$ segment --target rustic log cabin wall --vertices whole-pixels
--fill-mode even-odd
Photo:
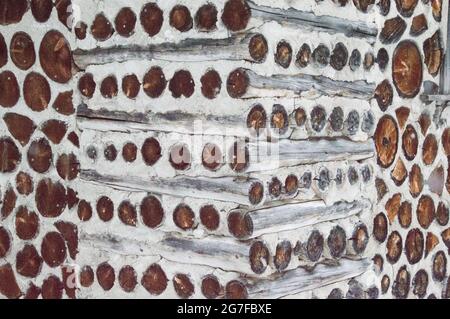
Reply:
[[[446,298],[450,297],[447,263],[449,248],[450,139],[448,78],[444,64],[447,39],[448,3],[438,0],[269,1],[265,0],[166,1],[86,0],[0,0],[0,78],[1,152],[0,298]]]

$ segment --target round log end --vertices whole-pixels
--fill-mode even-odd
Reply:
[[[225,288],[225,297],[228,299],[246,299],[248,298],[248,294],[247,290],[245,286],[242,282],[237,280],[233,280],[233,281],[228,282]]]
[[[268,51],[268,44],[266,38],[261,34],[255,34],[251,39],[249,43],[249,53],[251,57],[255,62],[259,62],[259,63],[263,62],[266,58]]]
[[[378,158],[378,162],[382,167],[386,168],[390,166],[393,162],[395,158],[397,152],[398,140],[398,130],[397,125],[394,119],[388,115],[384,115],[379,121],[377,128],[375,132],[375,144],[377,152]]]
[[[195,224],[195,214],[189,206],[184,204],[179,204],[175,209],[173,213],[173,221],[176,226],[181,229],[185,231],[188,230],[193,229]]]
[[[222,16],[222,21],[227,28],[231,31],[240,31],[246,28],[248,23],[251,16],[251,10],[246,1],[242,0],[230,0],[225,3]]]
[[[239,212],[231,212],[228,216],[227,221],[228,219],[228,229],[236,238],[243,239],[247,238],[252,235],[253,231],[253,225],[250,215]]]
[[[422,232],[416,228],[409,231],[406,238],[405,243],[405,252],[407,259],[410,264],[415,264],[419,262],[422,258],[424,250],[424,238]]]
[[[399,43],[393,54],[392,71],[393,81],[399,95],[405,98],[414,98],[419,92],[421,87],[423,74],[422,61],[420,52],[417,46],[413,41],[406,40]]]
[[[263,274],[266,269],[269,263],[270,253],[266,245],[261,241],[256,241],[258,242],[253,243],[250,249],[249,253],[250,265],[253,272],[257,274]]]
[[[229,95],[233,98],[240,98],[246,93],[249,86],[249,78],[244,69],[239,68],[231,72],[227,80],[227,90]]]
[[[223,293],[223,288],[220,283],[216,276],[212,275],[206,275],[202,280],[201,289],[204,296],[208,299],[215,299],[222,295]]]

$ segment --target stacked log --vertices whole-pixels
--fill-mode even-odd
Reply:
[[[79,133],[76,127],[72,95],[73,91],[72,50],[75,46],[71,32],[66,28],[67,18],[63,14],[68,1],[9,1],[0,2],[2,14],[0,18],[1,31],[0,40],[0,115],[2,119],[0,145],[1,150],[0,187],[1,191],[0,236],[0,298],[75,298],[75,289],[66,284],[69,265],[75,263],[78,253],[78,223],[70,218],[78,203],[78,187],[77,180],[79,169],[78,139]]]
[[[243,298],[450,298],[447,262],[450,245],[449,212],[450,176],[450,132],[446,102],[444,62],[445,27],[441,27],[449,5],[442,1],[309,0],[291,4],[244,0],[225,0],[211,3],[168,1],[116,1],[113,5],[91,0],[1,0],[0,65],[0,115],[5,125],[0,127],[0,220],[0,298]],[[38,27],[24,32],[31,20]],[[80,21],[72,10],[81,8]]]
[[[418,1],[395,1],[398,14],[396,18],[386,20],[380,40],[392,59],[391,73],[386,75],[385,83],[395,87],[395,91],[390,88],[389,103],[379,104],[381,112],[375,137],[378,156],[378,212],[374,219],[374,237],[380,245],[375,263],[378,271],[381,296],[385,298],[449,298],[445,293],[444,273],[447,266],[446,246],[444,241],[449,201],[449,195],[445,191],[445,168],[448,163],[445,152],[447,123],[432,118],[434,110],[438,110],[440,106],[426,97],[421,97],[438,93],[438,75],[443,67],[443,51],[441,39],[443,27],[438,24],[441,1],[422,3]],[[406,31],[405,21],[411,20],[409,36]],[[437,210],[443,221],[437,220]],[[446,87],[445,82],[440,82],[441,87]],[[425,102],[430,109],[424,109]]]
[[[295,277],[307,276],[313,268],[317,269],[317,279],[324,272],[330,274],[326,284],[335,284],[366,273],[370,229],[358,216],[369,216],[373,199],[354,192],[341,192],[350,189],[373,192],[373,166],[374,146],[370,139],[375,129],[375,117],[369,107],[375,87],[373,82],[364,80],[363,72],[372,72],[375,61],[370,56],[377,30],[372,22],[350,21],[332,16],[321,17],[320,25],[312,10],[270,8],[248,1],[232,0],[210,8],[173,5],[143,7],[140,17],[133,5],[129,7],[136,17],[134,32],[121,34],[106,32],[108,37],[96,39],[98,46],[92,48],[88,34],[79,41],[79,48],[74,53],[74,61],[79,69],[77,120],[81,129],[81,176],[86,192],[78,208],[78,217],[84,224],[79,240],[85,256],[93,250],[125,260],[136,253],[141,261],[154,258],[140,269],[122,264],[112,265],[105,256],[93,263],[86,259],[87,286],[80,295],[103,291],[107,296],[129,291],[139,295],[142,287],[146,293],[163,296],[222,298],[241,297],[284,297],[318,290],[326,282],[304,285]],[[174,43],[161,38],[153,44],[127,40],[140,32],[139,19],[148,36],[158,39],[165,24],[152,28],[147,22],[147,15],[159,15],[169,10],[169,26],[181,40]],[[357,46],[346,38],[329,44],[305,42],[297,47],[296,33],[282,25],[288,16],[292,25],[305,27],[309,32],[320,32],[330,41],[335,34],[354,39],[361,45]],[[251,28],[257,20],[277,22],[277,30],[288,30],[282,38],[268,37],[266,28]],[[84,25],[94,25],[99,14],[109,21],[115,21],[114,14],[93,13]],[[199,264],[207,270],[198,275],[197,270],[182,272],[183,264]],[[113,225],[110,232],[98,232],[98,222]],[[120,273],[134,282],[132,287],[122,287]],[[342,74],[352,72],[351,77],[325,75],[328,68]],[[205,110],[181,107],[195,102],[206,106]],[[93,286],[94,273],[100,268],[99,290]],[[124,45],[116,46],[112,40],[117,37],[126,38]],[[112,272],[120,276],[100,280],[101,274]],[[127,167],[126,175],[114,168],[118,165]],[[263,71],[267,64],[274,66],[272,74]],[[112,73],[107,72],[117,61],[121,65]],[[276,285],[280,291],[271,293],[268,285]],[[219,36],[224,29],[232,31],[231,35]],[[234,107],[222,110],[224,101]],[[204,125],[201,131],[194,125],[196,121]],[[121,229],[128,229],[129,236],[123,237]],[[108,280],[119,283],[117,290]],[[210,101],[214,101],[216,108],[209,108]],[[265,149],[273,149],[272,155],[266,154]],[[274,275],[286,278],[274,280]],[[293,103],[299,97],[301,104]]]

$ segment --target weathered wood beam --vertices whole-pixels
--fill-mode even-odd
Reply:
[[[304,74],[289,75],[279,74],[270,76],[260,75],[248,69],[239,69],[233,73],[239,72],[248,78],[248,86],[242,94],[235,97],[249,98],[253,97],[247,89],[251,88],[269,90],[282,90],[291,91],[296,94],[301,94],[305,92],[318,93],[316,94],[331,96],[339,96],[367,100],[371,99],[374,95],[375,85],[364,80],[350,81],[341,81],[332,79],[324,76]],[[228,80],[230,81],[231,75]]]
[[[445,34],[446,38],[445,45],[446,43],[446,48],[444,58],[444,62],[441,68],[440,75],[440,84],[439,86],[441,95],[447,95],[448,99],[444,102],[447,103],[450,99],[450,44],[450,6],[448,6],[447,11],[447,26]]]
[[[223,39],[186,39],[176,43],[170,42],[145,46],[130,45],[105,48],[97,48],[90,50],[84,50],[78,49],[73,52],[73,56],[74,62],[79,69],[84,70],[91,65],[102,65],[115,62],[124,62],[132,60],[159,60],[173,62],[198,62],[228,60],[233,61],[247,60],[253,62],[259,62],[263,60],[267,51],[267,44],[261,35],[251,33],[249,34],[239,34]],[[265,43],[265,51],[259,53],[258,57],[249,52],[249,45],[252,40]],[[258,38],[253,37],[258,36]]]
[[[374,22],[370,23],[366,21],[354,21],[342,18],[324,15],[322,16],[316,15],[312,12],[306,12],[292,8],[284,9],[265,6],[256,4],[251,1],[246,1],[251,9],[252,17],[261,19],[265,21],[276,21],[283,25],[288,24],[308,30],[313,31],[325,32],[333,34],[337,33],[341,33],[349,37],[356,37],[366,39],[371,43],[375,42],[378,32],[378,28]]]
[[[271,278],[277,273],[301,267],[306,267],[310,269],[321,263],[336,263],[336,260],[332,261],[323,256],[315,260],[309,260],[305,258],[292,259],[288,266],[278,270],[272,257],[273,252],[263,239],[250,241],[237,241],[232,238],[210,236],[201,239],[181,237],[156,231],[152,232],[152,236],[148,236],[148,230],[137,229],[131,234],[118,234],[107,231],[82,231],[79,236],[80,245],[86,247],[120,255],[126,257],[136,256],[145,257],[161,257],[170,261],[189,265],[193,264],[217,268],[242,274],[267,278]],[[360,260],[358,256],[353,256],[353,260]]]
[[[253,274],[250,263],[249,258],[250,243],[239,242],[231,238],[204,238],[197,240],[190,238],[181,238],[170,235],[153,233],[153,236],[149,237],[148,232],[136,231],[131,235],[121,235],[104,232],[88,233],[84,231],[80,232],[79,237],[80,245],[86,246],[125,256],[159,256],[171,261],[180,263],[201,265],[249,274]]]
[[[278,140],[274,143],[261,140],[250,139],[246,144],[249,156],[245,159],[246,163],[240,171],[248,173],[263,172],[285,167],[292,167],[300,165],[347,160],[357,161],[374,157],[374,144],[371,139],[364,141],[354,141],[346,137],[318,137],[305,140],[296,140],[284,139]],[[205,126],[196,132],[196,126],[192,124],[195,116],[191,114],[186,116],[174,114],[166,115],[158,114],[154,116],[141,114],[127,114],[123,112],[91,111],[83,108],[83,112],[92,119],[99,118],[98,120],[87,120],[85,124],[81,120],[79,128],[105,132],[117,131],[127,133],[134,131],[146,131],[150,130],[184,134],[202,134],[206,136],[213,134],[220,136],[249,136],[249,131],[244,125],[242,129],[233,130],[226,125],[222,126],[223,118],[215,125],[211,125],[211,121],[206,121]],[[221,150],[228,154],[227,161],[230,165],[229,158],[234,151],[230,148]],[[106,117],[114,117],[113,121],[101,119]],[[236,123],[230,120],[229,124],[239,127]],[[189,142],[188,149],[196,149]],[[146,124],[133,122],[135,119]],[[124,117],[128,121],[123,121]]]
[[[135,256],[125,256],[116,253],[98,249],[92,249],[91,246],[82,244],[80,247],[80,253],[89,256],[90,260],[101,262],[107,261],[114,268],[116,277],[122,284],[122,279],[118,278],[121,268],[125,265],[129,265],[134,268],[138,277],[144,284],[142,285],[144,289],[137,289],[133,290],[133,298],[148,298],[153,296],[147,288],[154,287],[149,282],[151,277],[148,273],[148,270],[158,266],[165,278],[161,278],[162,282],[161,291],[158,297],[169,298],[176,298],[183,297],[176,291],[170,289],[177,274],[189,274],[189,279],[193,286],[192,294],[189,298],[198,299],[207,297],[212,298],[220,298],[224,294],[222,285],[228,281],[237,278],[238,275],[232,272],[227,272],[220,269],[207,266],[190,264],[188,270],[185,264],[170,261],[158,256],[140,257],[137,262]],[[129,298],[131,293],[120,289],[113,289],[106,291],[96,289],[95,285],[90,287],[84,287],[79,284],[80,288],[77,292],[77,298],[81,299],[92,298]],[[204,280],[208,281],[209,278],[213,279],[222,288],[218,291],[215,289],[200,289],[203,285]],[[145,283],[144,276],[147,280],[147,285]]]
[[[225,243],[224,251],[218,250],[228,256],[224,269],[222,265],[215,267],[210,265],[211,259],[207,259],[204,254],[210,251],[212,247],[199,247],[185,246],[186,240],[170,243],[170,247],[165,249],[156,245],[143,241],[105,234],[91,234],[83,232],[80,235],[80,249],[93,251],[96,257],[101,258],[109,257],[115,260],[119,259],[129,261],[134,260],[137,255],[143,258],[149,265],[157,263],[166,274],[183,273],[186,267],[192,270],[191,279],[196,285],[200,286],[200,281],[208,275],[214,274],[221,279],[228,281],[223,293],[219,293],[218,298],[229,298],[233,296],[228,289],[233,281],[243,288],[243,297],[258,298],[279,298],[311,290],[359,276],[369,269],[370,263],[365,259],[356,260],[342,259],[338,261],[332,261],[328,260],[316,265],[313,269],[309,268],[297,268],[288,270],[283,273],[273,273],[265,278],[253,274],[230,270],[238,265],[235,260],[233,244],[227,247]],[[173,254],[173,246],[180,245],[182,250]],[[243,257],[239,252],[237,257]],[[140,236],[147,236],[143,232]],[[196,254],[201,254],[200,259]],[[237,243],[242,247],[242,243]]]
[[[257,196],[260,201],[263,195],[259,193],[259,190],[263,192],[263,187],[259,180],[250,178],[228,177],[213,178],[205,177],[200,177],[178,176],[170,179],[157,177],[141,178],[134,176],[124,176],[104,175],[92,170],[80,170],[80,178],[91,183],[109,186],[115,189],[124,190],[132,192],[147,192],[161,194],[172,195],[178,197],[189,197],[205,199],[214,199],[220,201],[227,201],[244,205],[252,205],[254,202],[253,196]],[[255,185],[259,186],[257,195],[253,195]]]
[[[341,259],[337,264],[331,265],[322,264],[318,265],[311,271],[301,268],[294,269],[278,275],[273,275],[273,278],[267,279],[243,278],[240,280],[247,292],[249,298],[279,298],[319,288],[359,276],[368,271],[371,264],[370,260],[364,259],[360,260],[356,260]]]
[[[240,239],[245,239],[258,237],[265,234],[280,232],[297,229],[328,221],[340,219],[352,216],[360,213],[371,208],[371,203],[367,200],[362,200],[351,202],[338,202],[328,207],[323,201],[315,201],[287,204],[273,207],[250,210],[239,209],[231,212],[228,216],[228,227],[231,234]]]
[[[266,172],[277,169],[287,167],[295,167],[301,165],[340,161],[356,161],[373,158],[375,150],[374,144],[371,139],[364,141],[354,141],[345,137],[337,137],[333,138],[323,137],[318,137],[305,140],[293,140],[285,139],[268,141],[252,139],[247,142],[237,140],[233,145],[224,146],[220,146],[225,159],[223,164],[228,164],[230,169],[242,173],[249,173]],[[192,150],[196,149],[197,140],[192,139],[187,142],[186,147]],[[159,142],[169,147],[173,140],[166,141],[163,134],[159,134]],[[110,130],[106,130],[107,126],[104,127],[105,132],[109,132],[114,131],[114,126],[110,125]],[[207,136],[210,142],[214,143],[214,136]]]
[[[374,157],[374,144],[372,140],[358,142],[345,138],[312,138],[307,140],[300,140],[296,141],[284,139],[275,144],[266,142],[257,142],[259,143],[250,142],[248,146],[250,157],[250,163],[246,172],[258,172],[276,169],[282,167],[289,167],[307,164],[312,164],[322,162],[329,162],[345,160],[349,160],[357,161]],[[266,151],[272,149],[272,153]]]
[[[77,109],[77,125],[80,130],[91,130],[103,132],[120,132],[124,133],[135,132],[156,132],[175,133],[193,135],[211,135],[241,137],[251,137],[255,136],[256,130],[252,124],[252,116],[253,110],[259,106],[258,104],[249,111],[242,112],[241,114],[223,115],[219,115],[196,113],[192,113],[180,111],[172,111],[161,113],[155,113],[150,111],[146,113],[136,112],[129,112],[109,110],[104,108],[94,110],[89,108],[84,104],[80,104]],[[289,110],[286,114],[286,125],[282,131],[273,126],[273,119],[269,125],[267,118],[264,121],[264,127],[260,128],[257,136],[263,139],[275,132],[276,135],[280,134],[279,139],[285,139],[289,138],[295,140],[306,138],[304,130],[304,126],[299,126],[295,120],[295,111],[288,115]],[[344,136],[353,137],[344,130],[340,132],[333,132],[335,137]],[[331,130],[322,130],[321,136],[329,136]],[[120,107],[113,104],[111,108]],[[323,123],[328,120],[324,116]],[[309,131],[317,132],[311,128]],[[342,122],[345,120],[342,116]]]
[[[432,95],[422,94],[421,96],[425,101],[432,102],[436,102],[440,104],[444,104],[450,102],[450,95],[444,95],[446,94],[439,95],[441,94],[436,94]]]
[[[106,109],[96,110],[89,109],[86,105],[82,104],[77,109],[77,122],[78,126],[81,130],[112,131],[123,132],[140,131],[153,131],[194,135],[246,136],[249,136],[249,130],[245,124],[245,115],[224,115],[196,114],[179,111],[168,112],[164,113],[140,113],[138,112],[132,113],[120,111],[111,111]],[[196,130],[196,123],[201,123],[201,130]]]

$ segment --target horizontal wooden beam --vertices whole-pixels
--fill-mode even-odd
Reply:
[[[205,199],[213,199],[219,201],[225,201],[245,205],[253,205],[250,199],[252,186],[256,184],[261,184],[258,180],[250,178],[228,177],[213,178],[207,177],[199,177],[179,176],[172,178],[161,178],[157,177],[143,178],[135,176],[124,176],[104,175],[92,170],[81,170],[80,174],[80,178],[85,181],[111,187],[115,189],[124,190],[132,192],[147,192],[161,194],[172,195],[178,197],[189,197]]]
[[[249,274],[253,274],[250,263],[249,258],[250,243],[239,242],[230,238],[216,237],[218,238],[203,238],[199,241],[192,238],[182,238],[153,231],[151,237],[148,236],[148,231],[136,230],[131,235],[123,234],[113,234],[106,232],[89,233],[81,231],[79,237],[80,245],[87,246],[96,249],[104,250],[108,252],[126,256],[160,256],[171,261],[187,264],[194,264],[201,265]]]
[[[338,202],[328,207],[323,201],[314,201],[286,204],[278,206],[251,210],[239,209],[231,212],[228,216],[228,225],[230,233],[240,239],[245,239],[258,237],[264,234],[274,233],[297,229],[304,227],[314,225],[323,222],[346,218],[360,213],[371,208],[370,200],[364,200],[349,202]]]
[[[159,297],[166,298],[178,298],[180,297],[174,289],[171,289],[173,280],[177,274],[189,274],[189,279],[195,288],[191,297],[189,298],[198,299],[206,298],[204,293],[201,288],[204,278],[212,278],[217,281],[218,285],[224,285],[228,281],[237,278],[238,274],[207,266],[195,264],[189,264],[187,271],[185,264],[176,261],[172,261],[156,256],[144,256],[137,259],[132,255],[129,256],[101,249],[93,249],[92,245],[84,241],[79,245],[80,253],[94,261],[106,261],[114,268],[116,276],[124,265],[129,265],[134,268],[139,279],[144,277],[148,269],[157,265],[165,275],[168,281],[166,287]],[[119,288],[106,291],[99,289],[94,285],[90,287],[81,287],[77,292],[77,298],[81,299],[92,298],[130,298],[130,293]],[[133,291],[133,298],[144,299],[153,297],[148,290],[139,288]],[[218,293],[217,298],[221,298],[224,293],[222,288]]]
[[[170,42],[145,46],[130,45],[105,48],[97,48],[90,50],[84,50],[78,49],[73,52],[73,56],[74,62],[79,69],[84,70],[91,65],[102,65],[117,62],[124,62],[134,60],[145,60],[150,61],[157,60],[173,62],[194,62],[217,61],[223,60],[236,61],[247,60],[253,62],[259,62],[253,59],[249,51],[249,46],[251,39],[257,34],[251,33],[249,34],[239,34],[223,39],[186,39],[176,43]]]
[[[248,298],[279,298],[315,289],[356,277],[366,272],[372,264],[366,259],[349,259],[343,258],[338,261],[326,260],[316,265],[312,269],[299,267],[281,273],[277,272],[264,277],[254,275],[248,267],[248,244],[219,239],[212,241],[206,240],[200,245],[195,240],[183,239],[161,239],[161,243],[148,242],[148,232],[137,230],[134,234],[140,239],[129,238],[129,236],[115,235],[105,233],[87,233],[83,231],[80,234],[80,249],[94,251],[96,256],[101,257],[108,256],[116,260],[133,260],[138,256],[143,258],[149,263],[158,263],[166,273],[176,273],[181,272],[187,267],[193,270],[194,279],[198,285],[202,277],[210,273],[219,274],[221,278],[238,281],[245,291]],[[248,273],[241,271],[248,269]],[[215,257],[214,249],[217,249]]]
[[[111,111],[106,109],[94,110],[89,109],[85,104],[81,104],[77,109],[77,121],[78,127],[82,130],[86,129],[100,131],[134,132],[151,131],[196,135],[245,136],[249,136],[249,130],[245,124],[245,115],[224,115],[196,114],[179,111],[168,112],[164,113],[147,113],[115,111]],[[196,123],[201,123],[201,130],[197,130]]]
[[[450,95],[446,95],[444,94],[442,95],[438,94],[432,95],[422,94],[421,97],[424,101],[431,102],[436,102],[440,104],[444,104],[450,102]]]
[[[246,289],[249,298],[259,299],[260,298],[265,298],[269,299],[280,298],[319,288],[359,276],[368,271],[371,266],[371,261],[366,259],[358,260],[341,259],[339,262],[333,265],[319,264],[311,271],[301,268],[294,269],[269,279],[242,278],[241,281]]]
[[[282,167],[291,167],[300,165],[330,162],[346,160],[351,161],[355,161],[373,158],[375,150],[373,141],[369,140],[361,142],[353,141],[346,138],[311,138],[307,140],[300,140],[296,141],[285,139],[281,140],[276,144],[265,142],[249,142],[248,146],[250,157],[250,163],[246,172],[261,172],[276,169]],[[275,153],[268,153],[271,148]],[[256,161],[251,159],[256,157]]]
[[[366,39],[371,43],[375,42],[378,33],[378,29],[375,23],[369,23],[366,21],[355,21],[343,18],[324,15],[316,15],[312,12],[306,12],[292,8],[284,9],[265,6],[256,4],[251,1],[247,1],[252,13],[252,17],[261,19],[265,21],[276,21],[283,25],[287,24],[294,25],[305,30],[332,33],[330,34],[340,33],[350,37],[356,37]]]
[[[265,172],[284,167],[293,167],[301,165],[347,160],[348,161],[357,161],[372,158],[375,153],[374,143],[371,139],[364,141],[354,141],[346,137],[317,137],[300,140],[291,140],[286,138],[271,142],[256,139],[252,137],[246,144],[249,156],[248,165],[242,172],[250,173]],[[122,133],[153,131],[158,132],[208,136],[212,139],[213,134],[223,137],[238,136],[249,136],[250,132],[245,126],[237,123],[242,120],[235,117],[215,117],[215,126],[208,116],[196,116],[192,114],[177,113],[163,114],[140,113],[130,114],[123,112],[102,110],[92,111],[84,107],[79,107],[79,128],[83,130],[93,130],[101,132],[124,132]],[[203,118],[200,130],[194,123],[194,119]],[[222,149],[223,154],[227,154],[227,162],[231,154],[231,149]],[[196,141],[192,139],[186,146],[190,149],[195,149],[195,145],[190,145]]]
[[[354,141],[345,137],[337,137],[335,138],[312,138],[305,140],[297,140],[283,139],[276,141],[269,142],[262,140],[257,140],[253,139],[247,142],[239,142],[239,151],[236,155],[242,157],[242,168],[238,168],[240,173],[261,173],[283,168],[312,164],[341,161],[358,161],[374,157],[375,151],[373,140],[359,141]],[[228,149],[224,149],[225,146],[220,145],[224,158],[224,164],[236,164],[230,162],[232,157],[237,153],[235,149],[230,145]],[[199,149],[195,143],[214,142],[214,137],[209,136],[209,140],[199,142],[198,140],[192,139],[186,142],[187,148],[192,150]],[[159,140],[169,148],[174,141],[165,142],[164,136],[160,135]],[[107,131],[107,122],[104,126],[104,132],[112,132],[115,130],[114,125],[110,125]],[[213,184],[203,185],[213,189],[217,188]],[[248,155],[244,160],[244,146],[247,150]],[[231,170],[227,173],[221,173],[226,175],[231,173]],[[229,180],[234,180],[230,176]],[[215,174],[216,177],[221,175]]]
[[[112,233],[108,231],[91,231],[82,230],[79,235],[80,246],[87,247],[126,257],[138,256],[143,257],[160,257],[170,261],[188,265],[193,264],[211,267],[242,274],[258,277],[258,283],[261,278],[274,279],[273,276],[279,276],[280,271],[287,273],[299,267],[306,267],[313,268],[322,263],[334,263],[339,262],[322,257],[316,261],[309,261],[298,256],[297,260],[293,258],[285,270],[279,270],[275,267],[272,254],[276,252],[271,250],[264,240],[237,241],[232,238],[211,236],[202,238],[193,238],[181,237],[174,234],[169,234],[156,230],[152,231],[152,236],[149,236],[148,230],[139,228],[134,230],[132,234],[122,233]],[[360,257],[353,256],[352,260],[360,260]]]
[[[80,130],[92,130],[102,132],[120,132],[124,133],[135,132],[157,132],[187,134],[188,135],[246,137],[251,138],[256,135],[255,129],[248,127],[248,119],[255,107],[240,114],[223,115],[219,114],[218,115],[197,113],[192,113],[181,111],[170,111],[162,113],[149,112],[145,113],[139,112],[129,112],[110,110],[105,108],[95,109],[88,108],[86,104],[80,104],[77,108],[77,125]],[[257,136],[261,139],[267,138],[267,135],[277,135],[283,133],[277,138],[282,139],[287,139],[298,140],[297,136],[294,132],[297,130],[303,132],[305,126],[299,126],[295,121],[295,112],[292,114],[287,113],[287,127],[281,133],[277,128],[271,127],[268,120],[265,121],[265,128],[262,128]],[[349,135],[345,130],[342,132],[334,132],[334,137],[345,136]],[[329,136],[331,130],[323,130],[320,136]],[[110,105],[112,109],[119,108],[116,104]],[[307,130],[317,134],[313,129],[307,127]],[[305,139],[307,135],[300,138]]]
[[[249,69],[240,69],[248,78],[248,87],[251,88],[269,90],[284,90],[292,92],[299,95],[305,92],[309,92],[329,96],[339,96],[358,99],[367,100],[371,99],[374,95],[376,87],[374,83],[369,83],[365,80],[347,81],[342,81],[336,80],[320,75],[299,74],[291,75],[278,74],[269,76],[260,75]],[[246,91],[241,97],[246,98],[253,97],[251,92]],[[276,91],[274,95],[278,94]]]

